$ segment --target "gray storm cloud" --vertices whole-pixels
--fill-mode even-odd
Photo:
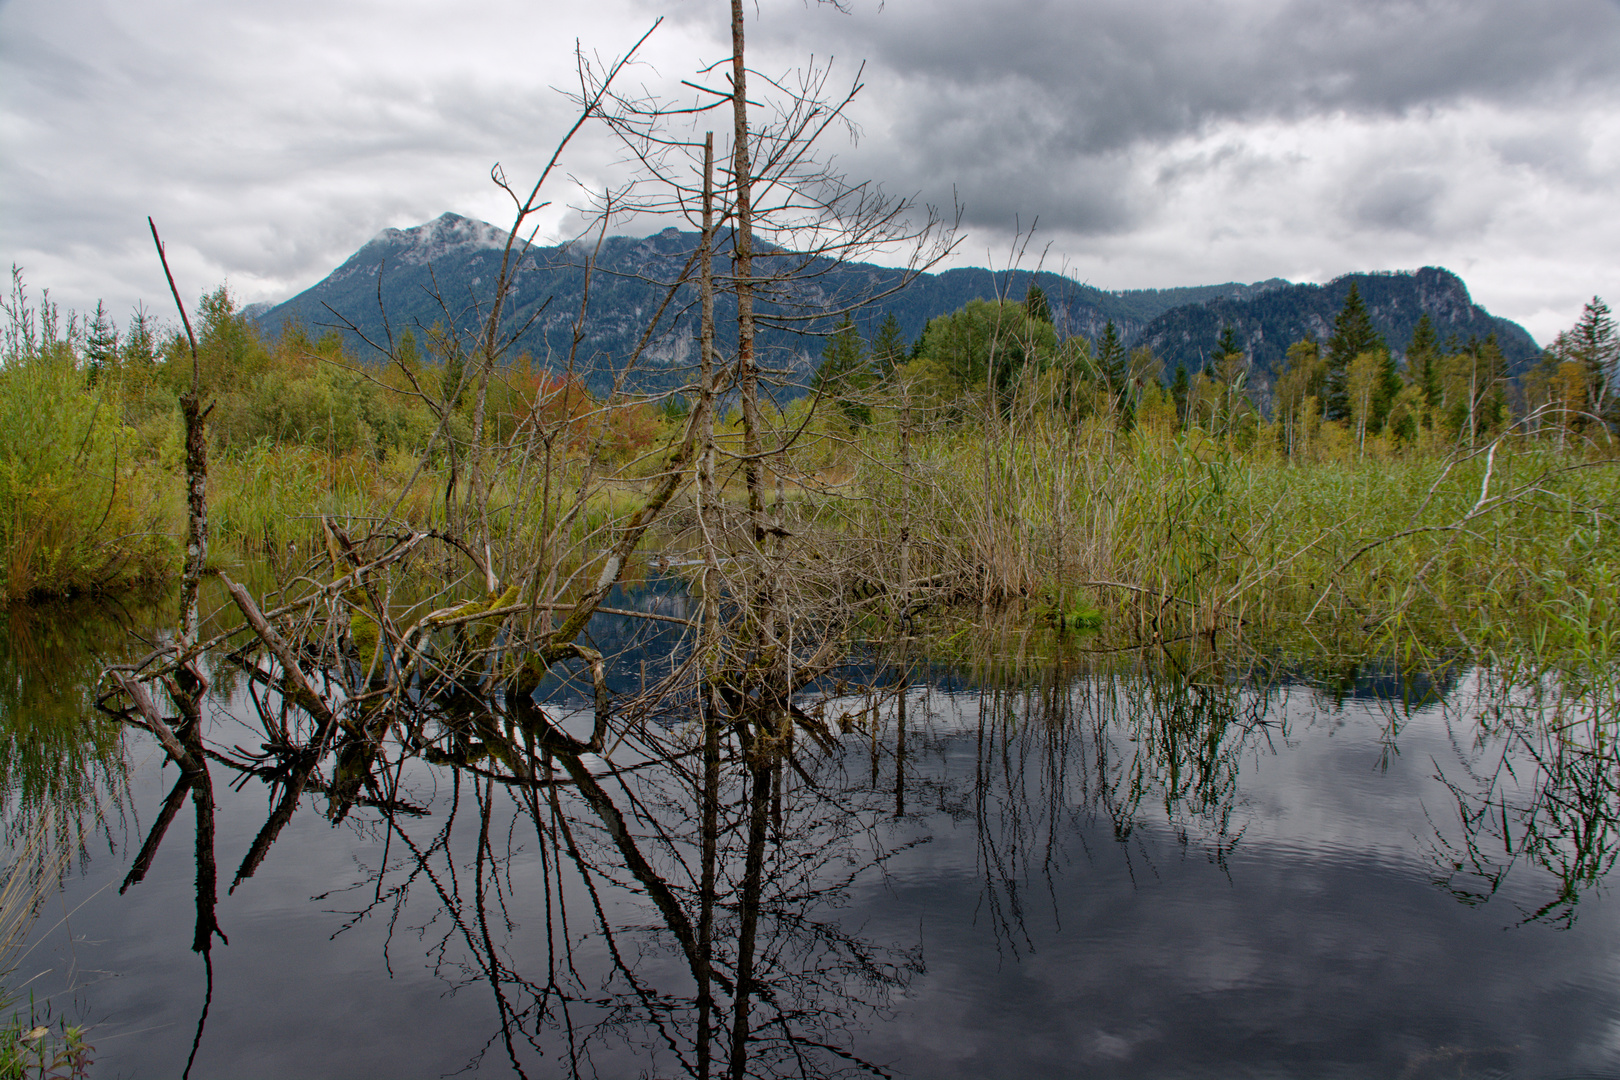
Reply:
[[[1442,263],[1464,272],[1480,299],[1543,335],[1570,321],[1592,292],[1620,293],[1609,255],[1620,238],[1604,210],[1620,170],[1620,123],[1610,115],[1620,79],[1620,7],[1608,0],[1314,3],[1306,0],[861,3],[845,15],[826,5],[765,0],[748,23],[752,66],[773,74],[832,57],[836,79],[864,67],[865,88],[851,109],[862,137],[828,143],[845,171],[937,204],[963,203],[972,262],[1036,218],[1056,260],[1105,288],[1267,277],[1319,278],[1350,270]],[[515,177],[535,170],[568,118],[574,42],[611,56],[660,15],[668,16],[633,79],[663,91],[730,52],[721,2],[610,0],[591,6],[493,0],[475,7],[428,2],[266,0],[250,7],[181,0],[6,0],[0,9],[0,251],[68,304],[155,302],[164,294],[143,233],[146,213],[160,218],[184,273],[205,288],[227,277],[244,300],[280,298],[312,283],[381,227],[423,222],[448,209],[500,222],[507,211],[486,177],[497,160]],[[587,186],[613,177],[622,154],[600,133],[586,133],[564,165]],[[564,235],[580,197],[563,185],[547,228]]]
[[[1362,0],[1356,3],[1199,2],[979,3],[945,0],[924,5],[891,4],[880,11],[865,10],[841,21],[812,9],[761,27],[777,49],[804,40],[812,24],[847,54],[866,56],[873,68],[925,92],[969,88],[1022,97],[1026,114],[1058,113],[1064,118],[1057,146],[1089,153],[1182,135],[1219,120],[1293,119],[1340,112],[1393,114],[1471,99],[1515,103],[1613,87],[1620,74],[1620,8],[1607,0],[1432,2]]]
[[[972,221],[993,222],[1012,198],[1046,205],[1047,221],[1083,232],[1114,232],[1133,223],[1130,199],[1120,194],[1050,201],[1038,197],[1079,161],[1096,166],[1126,154],[1142,155],[1222,126],[1262,123],[1329,124],[1344,116],[1395,119],[1474,102],[1510,108],[1586,101],[1613,93],[1620,79],[1620,8],[1604,0],[1528,4],[1498,0],[1464,3],[1379,0],[1349,4],[1133,2],[987,4],[946,0],[925,5],[896,3],[839,17],[811,8],[761,22],[761,34],[784,58],[815,33],[834,53],[867,56],[874,107],[888,119],[887,140],[870,153],[888,167],[891,182],[905,176],[924,186],[928,176],[994,173],[995,196],[969,209]],[[1514,146],[1521,160],[1540,165],[1533,140]],[[1547,145],[1548,159],[1567,156],[1569,148]]]

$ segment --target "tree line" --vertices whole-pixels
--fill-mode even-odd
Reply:
[[[1172,374],[1149,346],[1126,347],[1113,321],[1093,340],[1078,334],[1060,338],[1044,291],[1032,284],[1022,300],[977,300],[932,320],[917,340],[907,343],[891,315],[867,341],[847,317],[831,331],[810,386],[853,425],[871,423],[873,401],[893,400],[893,390],[903,382],[911,399],[959,414],[968,404],[982,401],[1005,413],[1018,399],[1061,408],[1075,420],[1104,415],[1128,428],[1144,422],[1181,431],[1197,430],[1242,450],[1271,437],[1288,457],[1311,454],[1325,440],[1365,453],[1371,440],[1392,450],[1426,441],[1446,445],[1475,445],[1522,420],[1532,431],[1567,442],[1572,437],[1606,437],[1620,425],[1620,343],[1608,306],[1597,296],[1587,303],[1575,326],[1559,334],[1534,367],[1514,378],[1495,335],[1441,338],[1430,315],[1423,313],[1401,357],[1376,329],[1354,281],[1328,335],[1294,341],[1273,381],[1256,384],[1254,358],[1228,323],[1200,369],[1178,364]]]

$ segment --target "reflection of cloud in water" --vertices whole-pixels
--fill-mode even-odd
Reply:
[[[1448,674],[1445,704],[1406,710],[1313,682],[1196,684],[1125,668],[1069,680],[1040,672],[1027,684],[909,690],[903,740],[894,698],[839,697],[820,708],[830,725],[849,717],[834,757],[798,742],[791,761],[726,742],[717,762],[712,889],[703,889],[702,761],[693,725],[652,723],[610,752],[545,752],[519,716],[443,713],[421,729],[434,763],[391,741],[382,746],[336,828],[323,815],[333,783],[328,761],[254,875],[219,901],[218,989],[199,1061],[215,1074],[452,1073],[472,1063],[492,1075],[575,1062],[581,1075],[696,1075],[699,1021],[698,962],[707,895],[717,976],[709,1043],[717,1076],[729,1051],[745,926],[752,925],[755,971],[748,1024],[751,1075],[1061,1076],[1488,1075],[1488,1069],[1613,1070],[1620,1062],[1612,1018],[1620,1008],[1620,915],[1593,889],[1569,930],[1518,924],[1549,888],[1549,874],[1528,862],[1502,878],[1489,902],[1466,906],[1437,884],[1436,845],[1461,843],[1456,794],[1433,776],[1483,759],[1465,724],[1493,690],[1475,674]],[[121,975],[93,992],[106,1024],[108,1069],[184,1060],[202,996],[186,913],[194,880],[180,823],[146,879],[125,897],[100,894],[74,920],[85,962]],[[252,778],[236,789],[218,762],[218,855],[225,876],[254,841],[275,798]],[[142,768],[133,782],[143,829],[173,779]],[[570,703],[544,707],[552,722],[583,739],[593,718]],[[124,866],[111,858],[68,885],[70,906]],[[219,717],[216,741],[242,741],[237,721]]]
[[[1222,1074],[1233,1063],[1290,1074],[1331,1062],[1381,1075],[1430,1075],[1446,1047],[1452,1069],[1558,1063],[1568,1068],[1616,1067],[1606,1016],[1620,1000],[1614,960],[1620,921],[1600,896],[1587,897],[1581,925],[1562,935],[1531,926],[1506,936],[1501,929],[1550,885],[1532,866],[1503,884],[1498,904],[1467,908],[1435,885],[1429,839],[1457,822],[1452,793],[1434,777],[1436,762],[1458,761],[1455,724],[1485,692],[1472,674],[1456,685],[1452,706],[1397,712],[1396,753],[1389,753],[1391,716],[1377,707],[1295,685],[1270,698],[1266,726],[1233,731],[1242,780],[1225,804],[1196,815],[1163,801],[1161,787],[1135,803],[1128,828],[1109,817],[1107,779],[1131,772],[1126,758],[1156,734],[1123,716],[1058,732],[1028,712],[983,749],[979,729],[996,710],[973,695],[932,696],[932,726],[918,723],[916,771],[973,786],[978,829],[945,823],[942,811],[908,826],[931,829],[935,842],[896,861],[885,887],[862,894],[852,913],[880,933],[922,924],[930,977],[910,994],[905,1038],[883,1033],[919,1075],[996,1075],[997,1063],[1017,1060],[1023,1073],[1059,1075],[1074,1066],[1062,1050],[1129,1051],[1130,1075]],[[971,905],[959,899],[969,880],[977,880]]]

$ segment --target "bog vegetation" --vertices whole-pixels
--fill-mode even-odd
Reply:
[[[1167,373],[1148,349],[1126,350],[1111,325],[1096,340],[1057,337],[1038,287],[1021,300],[975,300],[906,342],[891,319],[868,342],[847,319],[804,346],[821,354],[807,394],[761,403],[760,450],[747,454],[742,411],[717,397],[716,448],[733,461],[763,461],[777,531],[811,530],[838,549],[845,587],[905,596],[902,613],[1018,604],[1034,619],[1124,626],[1149,636],[1246,628],[1330,628],[1487,641],[1494,632],[1575,633],[1568,619],[1525,620],[1529,613],[1573,613],[1608,626],[1616,585],[1615,328],[1599,299],[1528,374],[1510,379],[1493,340],[1440,341],[1426,317],[1399,353],[1377,337],[1353,288],[1330,340],[1296,342],[1266,401],[1249,392],[1246,355],[1229,333],[1201,371]],[[292,560],[325,547],[321,521],[380,522],[453,533],[471,509],[501,538],[539,533],[569,515],[574,533],[603,535],[635,511],[687,422],[696,394],[594,396],[580,376],[521,355],[501,363],[481,389],[468,380],[466,354],[442,326],[402,333],[385,363],[355,355],[336,331],[291,326],[267,340],[220,287],[197,305],[200,374],[211,398],[209,495],[216,565]],[[120,331],[103,312],[63,315],[46,294],[35,302],[14,270],[0,380],[0,533],[7,600],[162,584],[177,575],[181,557],[183,432],[177,401],[191,374],[185,338],[139,311]],[[672,514],[651,545],[669,556],[690,551],[693,514]],[[477,447],[494,448],[477,508],[459,497]],[[740,473],[718,480],[721,500],[748,502]],[[519,460],[538,438],[548,461]],[[538,480],[552,489],[549,503],[527,490]]]

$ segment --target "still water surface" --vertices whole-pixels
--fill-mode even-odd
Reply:
[[[87,615],[73,628],[12,628],[7,658],[9,825],[20,829],[41,789],[66,792],[87,835],[84,855],[42,913],[24,969],[56,1007],[91,1025],[99,1077],[730,1076],[778,1076],[1007,1077],[1620,1077],[1620,913],[1604,881],[1613,846],[1615,751],[1550,731],[1549,717],[1580,718],[1580,702],[1559,706],[1461,665],[1424,679],[1324,663],[1226,669],[1170,657],[959,666],[913,663],[877,672],[880,691],[805,698],[836,738],[744,758],[729,739],[706,767],[699,728],[678,712],[648,717],[606,756],[547,753],[506,719],[440,717],[365,763],[321,760],[278,832],[287,786],[212,760],[214,886],[196,840],[201,815],[153,740],[134,729],[113,737],[84,702],[110,638]],[[208,744],[240,760],[262,740],[246,683],[220,676]],[[172,814],[140,881],[130,871],[173,792]],[[567,686],[550,687],[550,716],[589,727]],[[633,641],[657,666],[666,638]],[[707,1007],[698,983],[706,961],[713,971]]]

